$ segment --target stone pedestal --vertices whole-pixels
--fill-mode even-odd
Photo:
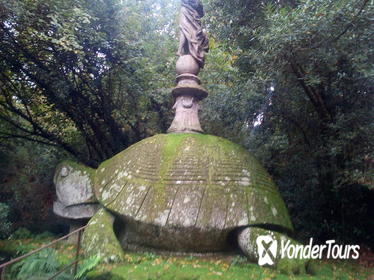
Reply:
[[[195,97],[188,95],[177,96],[175,103],[173,107],[176,113],[173,121],[168,131],[170,133],[202,133],[203,131],[201,127],[199,122],[198,115],[199,105]]]
[[[175,111],[175,117],[167,133],[203,133],[198,116],[198,112],[200,107],[198,103],[201,100],[207,97],[208,93],[204,88],[200,86],[200,80],[197,76],[200,70],[199,66],[195,60],[191,55],[183,55],[178,60],[176,66],[177,73],[178,75],[176,79],[177,85],[172,91],[172,94],[175,100],[173,108]]]

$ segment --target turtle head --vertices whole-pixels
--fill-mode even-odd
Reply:
[[[56,190],[57,199],[54,203],[54,213],[62,217],[76,219],[91,217],[96,211],[97,205],[92,186],[94,170],[83,165],[70,161],[64,161],[57,166],[53,179]]]

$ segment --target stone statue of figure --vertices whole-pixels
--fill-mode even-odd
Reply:
[[[208,39],[206,35],[202,30],[201,19],[204,15],[203,5],[200,0],[182,0],[182,3],[180,19],[180,42],[178,52],[179,56],[186,55],[190,54],[197,62],[201,68],[205,67],[204,66],[204,58],[205,52],[208,52]]]

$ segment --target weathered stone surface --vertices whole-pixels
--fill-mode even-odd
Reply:
[[[197,62],[202,69],[204,66],[204,60],[205,54],[209,49],[209,44],[208,39],[202,28],[201,19],[204,15],[203,5],[200,1],[196,1],[182,0],[182,5],[181,9],[179,27],[180,25],[180,40],[179,44],[178,53],[180,55],[190,54]]]
[[[66,206],[61,203],[62,202],[56,201],[53,204],[53,212],[57,215],[65,218],[74,219],[84,219],[91,218],[97,211],[100,206],[97,203],[93,204],[94,203],[88,204],[82,204],[70,206]]]
[[[253,262],[258,262],[259,257],[258,250],[259,244],[256,243],[261,241],[256,239],[260,236],[265,236],[269,238],[269,240],[274,240],[277,245],[274,250],[276,255],[267,255],[266,257],[270,257],[271,262],[273,263],[273,267],[275,267],[283,273],[288,274],[305,274],[308,267],[310,263],[310,259],[302,259],[298,258],[290,259],[286,257],[281,258],[281,248],[280,244],[283,242],[288,242],[294,246],[301,245],[296,241],[283,234],[277,232],[255,227],[247,227],[239,233],[238,238],[238,244],[240,248],[247,257]],[[267,243],[268,245],[273,244],[265,242],[265,246]],[[262,257],[266,256],[263,253]],[[266,254],[270,254],[267,251]]]
[[[203,186],[193,185],[188,185],[186,184],[179,187],[173,202],[173,206],[170,213],[167,223],[167,227],[181,227],[185,228],[194,227],[196,223],[199,213],[202,199],[205,189]]]
[[[103,163],[95,171],[78,166],[73,163],[64,163],[57,170],[55,179],[59,200],[54,203],[55,211],[58,215],[71,218],[87,218],[95,212],[97,206],[91,204],[95,201],[91,187],[92,181],[95,195],[99,203],[111,212],[100,210],[91,221],[86,240],[97,240],[103,232],[109,239],[102,242],[118,242],[113,231],[113,214],[122,221],[117,224],[117,234],[123,246],[130,244],[167,250],[198,252],[208,252],[225,250],[228,245],[226,241],[230,232],[240,227],[250,225],[270,225],[292,231],[292,226],[283,201],[269,175],[247,151],[232,142],[214,136],[195,134],[161,134],[141,141]],[[79,191],[74,196],[65,192]],[[62,201],[73,205],[65,205]],[[95,236],[95,230],[100,234]]]
[[[201,100],[207,97],[208,93],[206,89],[199,85],[198,81],[195,81],[195,79],[193,76],[189,77],[188,75],[181,75],[177,77],[178,83],[178,84],[172,91],[172,96],[176,98],[180,96],[191,96],[196,97],[197,101]]]
[[[103,262],[115,262],[123,260],[123,250],[113,230],[114,217],[105,209],[101,208],[92,218],[89,223],[87,228],[84,231],[83,237],[82,244],[83,253],[87,256],[91,256],[96,255],[100,256]]]
[[[152,187],[144,200],[142,206],[134,219],[143,222],[147,224],[154,224],[160,227],[164,227],[168,221],[178,187],[177,185],[166,185],[162,187]]]
[[[242,187],[237,188],[239,189],[229,189],[226,196],[227,200],[227,206],[225,224],[225,228],[234,228],[240,226],[244,226],[249,224],[248,213],[248,197],[247,190]]]
[[[192,55],[184,55],[180,56],[176,63],[176,71],[178,75],[188,73],[195,75],[196,75],[199,73],[200,69],[199,65]]]
[[[196,227],[201,228],[210,228],[215,229],[219,232],[225,227],[226,215],[227,207],[228,209],[227,200],[222,195],[224,192],[224,187],[219,186],[214,189],[213,188],[205,190],[204,196],[201,203],[201,207],[198,218],[196,223]]]
[[[185,133],[183,132],[192,133],[201,133],[202,131],[199,120],[198,115],[199,106],[198,101],[196,97],[186,95],[188,96],[178,96],[174,105],[173,108],[176,112],[175,117],[168,131],[170,133]]]
[[[126,226],[123,236],[122,242],[163,249],[201,252],[221,250],[225,248],[225,243],[228,233],[237,227],[253,224],[276,225],[292,231],[292,226],[285,205],[269,175],[261,166],[246,150],[231,142],[215,136],[192,134],[162,134],[143,140],[100,165],[95,174],[94,188],[100,203],[119,216]]]
[[[91,218],[98,208],[98,204],[93,192],[92,181],[94,170],[88,167],[83,166],[70,161],[65,161],[57,166],[54,177],[54,182],[56,189],[57,199],[54,203],[53,208],[55,214],[67,218],[76,219]]]

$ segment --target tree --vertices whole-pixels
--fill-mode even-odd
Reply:
[[[366,224],[371,223],[369,210],[372,193],[367,187],[373,186],[373,178],[370,169],[373,159],[373,73],[373,38],[370,23],[374,10],[371,1],[309,1],[308,0],[270,4],[254,1],[240,1],[236,4],[219,1],[210,1],[214,14],[209,22],[217,32],[224,24],[220,37],[230,47],[237,46],[234,54],[238,56],[234,65],[242,76],[228,94],[235,94],[235,110],[231,117],[240,120],[244,133],[243,142],[260,157],[276,179],[287,202],[298,230],[305,236],[324,239],[334,237],[362,242],[370,240]],[[225,112],[216,106],[219,118]],[[356,219],[357,214],[362,218],[362,222]]]
[[[161,79],[163,88],[167,85],[165,77],[170,76],[171,68],[170,58],[161,52],[168,51],[171,44],[169,27],[165,27],[165,18],[153,12],[152,7],[160,5],[158,1],[145,1],[141,4],[136,1],[74,1],[67,1],[1,1],[0,44],[1,70],[0,85],[2,89],[0,99],[0,118],[12,126],[13,131],[0,131],[0,138],[20,138],[60,147],[64,149],[79,160],[92,165],[106,159],[149,134],[149,129],[157,131],[164,128],[168,117],[163,107],[167,96],[161,87],[155,87]],[[154,109],[158,110],[158,115],[149,113]],[[146,122],[152,123],[152,127],[147,127]],[[160,119],[159,124],[151,119]]]

